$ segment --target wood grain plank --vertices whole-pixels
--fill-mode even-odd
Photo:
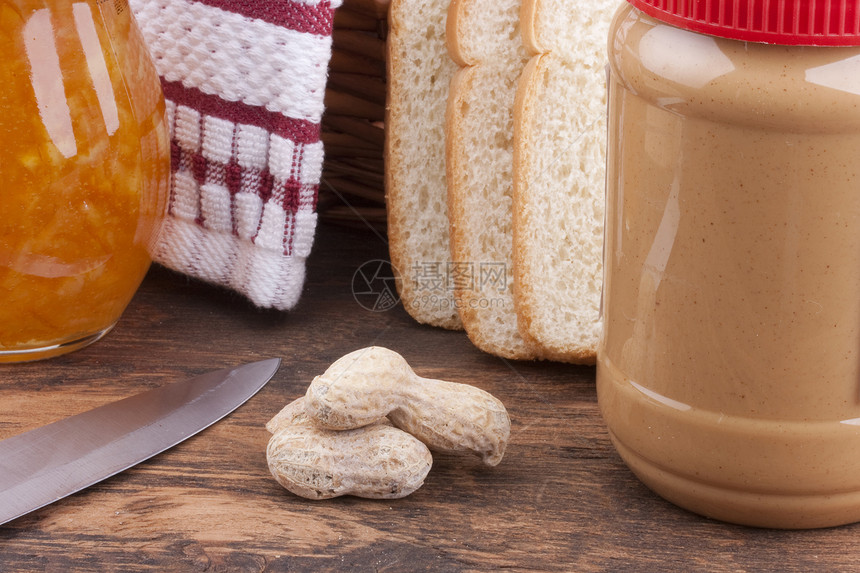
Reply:
[[[387,246],[374,232],[322,225],[309,263],[306,292],[297,309],[287,314],[260,310],[233,293],[154,266],[116,330],[91,348],[46,362],[0,367],[0,438],[171,380],[251,360],[279,355],[284,363],[274,379],[256,396],[227,418],[174,448],[117,476],[0,528],[0,571],[150,572],[181,571],[279,572],[296,571],[583,571],[847,571],[859,568],[858,525],[817,531],[783,532],[732,526],[698,517],[659,499],[638,482],[615,454],[597,409],[593,368],[549,363],[520,363],[501,360],[476,350],[463,334],[417,325],[400,306],[385,312],[366,311],[353,298],[350,281],[363,262],[387,258]],[[386,345],[403,354],[419,374],[474,384],[499,396],[511,412],[513,431],[506,457],[497,468],[486,468],[470,455],[438,454],[424,486],[406,499],[382,501],[345,498],[314,502],[300,499],[281,488],[269,475],[265,460],[265,422],[287,402],[302,394],[313,377],[346,352],[371,344]]]

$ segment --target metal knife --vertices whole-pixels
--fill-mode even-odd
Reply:
[[[259,391],[274,375],[280,364],[280,359],[270,359],[208,373],[185,381],[170,384],[119,400],[0,441],[0,525],[103,480],[153,456],[185,440],[226,416]]]

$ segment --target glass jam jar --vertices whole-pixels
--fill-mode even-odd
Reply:
[[[599,405],[616,449],[635,474],[658,494],[683,507],[714,518],[754,526],[785,528],[824,527],[860,521],[860,0],[712,0],[629,0],[616,14],[609,36],[609,114],[603,319],[605,331],[598,353],[597,386]]]
[[[111,329],[133,296],[150,264],[150,253],[165,213],[169,167],[169,148],[164,101],[158,77],[126,0],[10,0],[0,4],[0,199],[0,362],[40,359],[74,350],[100,338]]]

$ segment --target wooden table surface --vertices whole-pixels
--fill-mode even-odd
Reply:
[[[860,571],[859,526],[809,531],[770,531],[723,524],[690,514],[656,497],[633,477],[613,450],[597,409],[593,368],[549,363],[521,363],[502,360],[476,350],[464,335],[416,324],[400,306],[375,312],[353,294],[353,276],[388,257],[385,239],[374,232],[321,225],[309,264],[305,292],[299,306],[289,314],[258,310],[236,295],[154,266],[120,323],[107,338],[82,351],[45,362],[0,366],[0,439],[142,390],[214,369],[274,356],[284,359],[279,372],[263,390],[226,419],[168,451],[84,491],[0,527],[0,571],[92,572],[137,571],[489,571]],[[381,501],[345,497],[323,501],[302,500],[278,486],[267,470],[265,422],[285,404],[303,393],[311,379],[346,352],[371,344],[387,346],[403,354],[419,374],[470,383],[490,391],[505,403],[512,417],[512,436],[504,461],[491,469],[469,455],[438,455],[423,487],[405,499]]]

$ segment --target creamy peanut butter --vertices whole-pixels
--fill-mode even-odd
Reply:
[[[767,45],[705,36],[661,23],[626,5],[617,13],[610,36],[609,132],[603,317],[605,330],[598,357],[598,396],[601,410],[620,455],[644,483],[672,502],[714,518],[752,525],[783,528],[818,527],[860,521],[860,49]]]

